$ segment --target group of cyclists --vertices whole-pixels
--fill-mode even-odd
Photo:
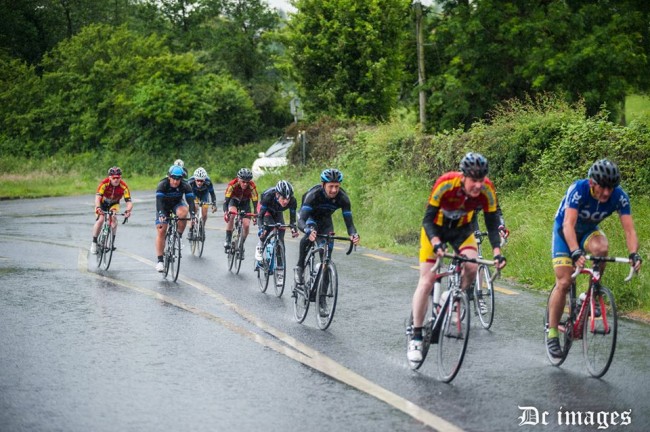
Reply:
[[[443,257],[448,244],[457,253],[471,259],[479,256],[475,234],[476,214],[482,210],[496,268],[500,270],[508,263],[501,250],[501,238],[506,231],[494,184],[487,177],[489,171],[488,160],[480,153],[469,152],[460,160],[459,170],[445,173],[435,181],[428,200],[420,231],[419,280],[412,299],[413,335],[407,347],[407,359],[412,362],[422,362],[423,323],[435,276],[431,270],[437,260]],[[556,213],[552,233],[552,261],[555,274],[555,288],[549,302],[548,352],[555,357],[563,356],[559,341],[558,325],[575,266],[584,266],[585,253],[605,257],[608,253],[608,239],[598,226],[600,222],[615,212],[619,214],[629,253],[630,263],[638,273],[642,262],[638,250],[639,244],[631,213],[629,197],[620,185],[620,171],[615,163],[606,158],[593,163],[586,178],[573,182],[565,193]],[[319,233],[333,232],[332,214],[340,208],[351,241],[356,245],[361,240],[354,225],[349,196],[341,187],[344,175],[337,169],[330,168],[322,171],[319,182],[304,193],[299,210],[292,185],[284,179],[259,195],[250,170],[242,167],[226,187],[223,207],[226,226],[225,250],[230,247],[234,217],[240,211],[251,212],[251,204],[256,216],[259,241],[254,258],[261,260],[260,246],[269,230],[264,228],[278,223],[285,224],[284,212],[289,209],[289,223],[292,236],[297,238],[299,229],[304,235],[300,242],[298,260],[294,269],[295,284],[303,284],[303,273],[307,252]],[[169,168],[167,177],[161,180],[156,190],[156,236],[157,271],[163,272],[163,249],[167,215],[176,214],[179,218],[179,235],[183,233],[188,219],[193,223],[196,212],[195,202],[210,202],[213,213],[216,209],[216,198],[213,185],[205,169],[199,166],[189,180],[182,160],[178,160]],[[133,211],[130,194],[119,167],[112,167],[98,186],[95,202],[98,219],[94,226],[91,253],[96,253],[96,236],[103,220],[103,210],[119,211],[119,202],[123,197],[127,206],[125,216]],[[466,291],[475,279],[477,265],[468,261],[464,265],[461,286]],[[250,228],[250,219],[243,219],[243,235],[245,240]],[[207,207],[203,207],[202,217],[207,218]],[[280,234],[284,238],[284,228]]]

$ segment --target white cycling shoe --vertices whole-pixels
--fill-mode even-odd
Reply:
[[[407,353],[407,357],[409,361],[414,362],[420,362],[423,360],[422,349],[423,345],[423,341],[421,340],[412,339],[409,343]]]

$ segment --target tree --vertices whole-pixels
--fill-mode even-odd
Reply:
[[[313,112],[376,119],[386,119],[396,104],[402,70],[402,56],[399,45],[405,36],[404,23],[409,21],[409,0],[369,0],[361,2],[354,0],[295,0],[297,12],[288,23],[288,54],[305,97],[304,106]]]
[[[645,2],[602,0],[565,1],[561,0],[504,2],[496,0],[484,0],[476,2],[442,1],[444,14],[434,19],[430,42],[439,56],[430,56],[427,67],[432,94],[428,104],[433,129],[449,129],[461,124],[466,127],[482,117],[500,102],[515,97],[519,98],[551,91],[561,93],[570,101],[584,100],[589,115],[595,114],[605,104],[615,118],[626,93],[633,89],[647,88],[648,42],[648,7]]]

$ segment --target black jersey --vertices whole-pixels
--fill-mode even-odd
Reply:
[[[301,228],[314,228],[318,230],[318,225],[331,226],[331,215],[337,210],[341,208],[348,233],[351,236],[358,233],[357,232],[353,222],[350,199],[344,189],[340,188],[338,194],[333,198],[328,198],[325,194],[322,184],[318,184],[307,191],[303,197],[299,218],[301,222]]]
[[[260,227],[264,226],[264,216],[268,214],[275,220],[278,220],[277,216],[287,209],[289,209],[290,217],[290,224],[293,225],[296,223],[296,219],[297,201],[294,196],[291,197],[286,207],[281,206],[276,196],[276,190],[273,186],[262,193],[259,203],[259,208],[257,220]]]
[[[183,202],[183,196],[185,196],[191,213],[194,215],[195,211],[194,194],[191,187],[187,181],[183,180],[182,179],[178,187],[172,187],[168,178],[164,178],[158,185],[156,192],[156,212],[165,214],[164,213],[172,210],[177,205]]]

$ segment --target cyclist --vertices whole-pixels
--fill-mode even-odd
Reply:
[[[97,254],[97,237],[104,221],[104,213],[101,211],[113,211],[118,214],[120,208],[119,203],[123,197],[126,205],[125,217],[130,217],[133,205],[128,186],[122,179],[122,169],[116,166],[114,166],[108,169],[108,176],[99,183],[95,197],[95,211],[97,215],[97,219],[93,227],[92,234],[92,240],[90,250],[90,254]],[[117,227],[117,220],[113,218],[112,224],[113,241],[114,243]],[[113,242],[113,248],[115,247]]]
[[[180,218],[186,218],[188,214],[188,207],[193,224],[196,210],[194,199],[194,194],[191,187],[183,178],[184,173],[183,168],[178,165],[172,165],[168,171],[168,177],[159,182],[156,192],[156,206],[157,216],[156,221],[157,235],[155,243],[155,248],[157,256],[156,270],[159,272],[164,272],[163,255],[165,238],[167,226],[167,216],[172,212]],[[186,220],[178,220],[178,227],[179,235],[182,237],[186,224]],[[184,195],[187,202],[182,199]]]
[[[295,226],[296,222],[296,216],[297,202],[294,196],[294,191],[292,186],[288,181],[280,180],[275,187],[270,188],[263,192],[259,200],[257,220],[259,227],[258,235],[259,239],[255,254],[255,258],[258,262],[262,260],[262,243],[269,231],[264,229],[264,225],[272,225],[277,223],[284,224],[285,222],[283,212],[289,208],[290,221],[292,237],[296,238],[299,234]],[[280,228],[279,236],[283,241],[285,233],[285,228]]]
[[[478,256],[476,238],[470,222],[476,209],[483,209],[489,240],[492,246],[495,265],[499,270],[507,264],[505,258],[501,255],[496,193],[494,186],[488,178],[488,162],[482,154],[469,152],[460,161],[460,172],[448,172],[439,177],[434,184],[423,219],[420,238],[421,246],[419,255],[420,269],[419,281],[412,300],[413,323],[413,336],[408,346],[407,357],[412,362],[422,361],[422,328],[428,300],[435,278],[431,270],[436,260],[444,255],[446,242],[450,244],[456,253],[464,254],[468,259]],[[466,290],[476,278],[477,264],[465,263],[460,287]]]
[[[195,197],[195,202],[208,202],[208,195],[211,205],[212,213],[216,212],[216,196],[214,190],[213,184],[206,171],[203,167],[199,167],[194,171],[193,176],[189,178],[188,182],[191,187]],[[207,223],[208,214],[207,207],[205,208],[201,208],[202,216],[204,223]],[[193,239],[188,237],[189,241]]]
[[[559,341],[558,323],[565,305],[565,299],[571,284],[571,276],[574,266],[584,267],[585,263],[585,250],[595,256],[608,256],[608,239],[599,228],[598,224],[613,213],[618,212],[621,224],[624,231],[631,265],[638,271],[643,261],[638,253],[638,240],[631,214],[630,204],[628,195],[620,186],[620,171],[616,164],[604,158],[593,163],[588,172],[588,178],[576,181],[567,190],[556,213],[552,236],[552,256],[555,275],[555,287],[548,301],[549,323],[547,342],[550,355],[560,359],[563,354]],[[601,272],[605,269],[602,263]]]
[[[329,168],[321,172],[321,183],[314,186],[307,191],[303,197],[298,222],[299,229],[305,233],[300,243],[298,263],[294,269],[294,279],[296,284],[300,285],[304,284],[303,275],[305,262],[311,243],[317,239],[317,232],[328,233],[333,231],[332,215],[337,209],[341,208],[348,235],[355,246],[361,241],[353,222],[350,199],[342,187],[343,175],[338,169]]]
[[[253,209],[257,209],[258,198],[258,194],[255,183],[252,181],[253,175],[251,171],[247,168],[242,168],[237,172],[237,177],[229,182],[225,191],[225,198],[223,206],[224,212],[224,219],[227,224],[226,231],[225,252],[227,253],[231,243],[234,219],[229,212],[236,212],[243,209],[247,212],[251,212],[250,204],[252,200]],[[244,242],[249,232],[250,219],[244,217],[242,234]],[[244,249],[240,258],[244,260]]]

